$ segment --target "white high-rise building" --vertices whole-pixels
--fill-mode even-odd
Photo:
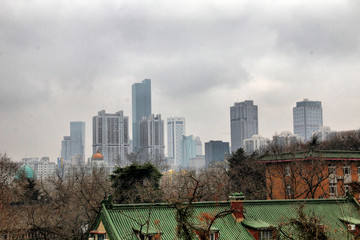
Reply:
[[[260,135],[253,135],[251,138],[247,139],[244,140],[245,152],[249,155],[256,151],[257,151],[261,152],[265,150],[268,144],[269,140],[270,139],[265,138]]]
[[[258,134],[258,109],[257,105],[254,105],[252,100],[247,100],[243,102],[235,102],[234,105],[230,107],[231,132],[231,151],[236,152],[240,148],[244,148],[244,140],[249,138],[254,135]]]
[[[313,134],[314,133],[320,130],[323,125],[323,119],[321,101],[309,101],[308,99],[304,99],[304,100],[296,103],[296,107],[293,108],[293,119],[294,133],[300,135],[305,141],[310,140]]]
[[[122,111],[117,112],[113,114],[105,113],[105,110],[103,110],[99,112],[98,111],[98,115],[93,117],[93,154],[97,153],[98,150],[104,157],[104,161],[109,167],[116,166],[125,166],[129,164],[125,155],[129,153],[129,120],[128,116],[124,116]]]
[[[143,117],[140,123],[139,129],[140,135],[139,149],[141,154],[142,161],[154,161],[158,158],[163,158],[165,149],[164,140],[164,122],[161,118],[160,114],[155,115],[150,113],[149,117]]]
[[[182,148],[182,141],[186,131],[185,130],[185,118],[183,117],[173,117],[167,119],[167,144],[168,160],[172,162],[169,163],[175,168],[181,165],[182,159],[183,159]]]

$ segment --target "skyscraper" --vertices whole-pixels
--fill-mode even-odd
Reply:
[[[79,163],[85,163],[85,122],[75,121],[71,122],[70,123],[70,154],[71,158],[73,157],[77,158]]]
[[[132,135],[133,151],[137,151],[140,143],[139,136],[139,124],[143,117],[148,117],[151,113],[151,80],[149,79],[145,79],[140,83],[136,83],[132,85]]]
[[[205,164],[207,168],[209,165],[210,164],[215,164],[213,163],[224,161],[227,154],[228,156],[229,152],[229,144],[228,142],[216,141],[211,141],[205,143]]]
[[[150,114],[149,117],[145,117],[141,120],[140,125],[139,134],[140,132],[139,150],[141,154],[142,161],[154,161],[164,157],[164,148],[165,150],[164,141],[164,122],[161,118],[160,114],[156,115]]]
[[[190,159],[195,158],[196,158],[197,154],[197,148],[196,141],[193,137],[192,135],[188,136],[183,136],[182,147],[182,152],[183,150],[182,156],[182,160],[179,166],[186,169],[190,167],[189,166]]]
[[[71,157],[70,147],[71,149],[70,138],[71,140],[70,136],[64,136],[64,137],[62,141],[61,153],[61,157],[63,160],[64,161],[70,161]]]
[[[182,143],[183,137],[185,134],[185,118],[181,117],[174,117],[172,118],[168,118],[167,121],[167,143],[168,157],[169,163],[174,166],[172,167],[177,167],[181,165],[182,159]]]
[[[234,105],[230,107],[231,132],[231,151],[234,152],[240,148],[244,147],[244,140],[252,137],[253,135],[258,134],[258,109],[257,105],[254,105],[252,100],[246,100],[243,102],[235,102]]]
[[[108,164],[108,166],[126,166],[128,163],[126,158],[126,154],[129,153],[129,127],[128,129],[129,122],[128,117],[123,115],[123,111],[116,112],[115,114],[106,114],[104,109],[98,113],[98,115],[93,117],[93,155],[98,151],[104,156],[104,162]]]
[[[303,99],[305,100],[296,103],[296,107],[293,108],[293,119],[294,133],[297,134],[305,140],[305,141],[310,140],[313,134],[314,133],[320,130],[323,125],[323,119],[321,101],[310,101],[307,99]]]

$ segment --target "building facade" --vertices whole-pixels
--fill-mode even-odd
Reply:
[[[188,136],[183,136],[182,145],[182,156],[183,156],[181,165],[183,169],[184,168],[187,169],[191,166],[189,165],[190,159],[196,158],[197,154],[197,150],[196,141],[193,137],[192,135]]]
[[[169,163],[170,164],[175,168],[183,165],[182,160],[183,162],[183,154],[182,145],[183,137],[185,134],[185,118],[183,117],[173,117],[167,119],[167,155]]]
[[[246,100],[243,102],[235,102],[234,105],[230,107],[231,135],[231,151],[236,152],[240,148],[244,147],[244,140],[250,138],[254,135],[258,134],[258,106],[253,104],[253,100]]]
[[[154,161],[160,158],[164,158],[165,145],[164,144],[164,122],[161,118],[160,114],[155,115],[151,114],[147,117],[143,117],[143,118],[139,125],[140,126],[139,133],[140,133],[139,150],[142,163],[143,162],[150,161]]]
[[[61,157],[63,160],[64,161],[70,161],[71,157],[70,146],[71,148],[70,140],[70,136],[64,136],[64,137],[61,144],[62,148],[61,146]]]
[[[140,83],[136,83],[132,85],[132,138],[133,151],[136,153],[140,143],[139,137],[140,137],[139,129],[139,125],[143,118],[143,117],[147,117],[152,113],[151,106],[151,79],[145,79]]]
[[[70,122],[70,158],[77,157],[83,165],[85,162],[85,122],[77,121],[74,121]]]
[[[268,192],[268,199],[304,199],[327,198],[337,198],[345,196],[347,191],[351,191],[352,185],[360,182],[360,152],[352,151],[314,150],[307,151],[268,155],[261,158],[260,161],[266,164],[266,184]],[[353,193],[355,198],[359,201],[360,199],[358,190],[354,189]]]
[[[43,157],[39,160],[38,158],[23,158],[22,161],[24,165],[27,165],[33,169],[35,176],[36,180],[43,180],[47,179],[52,178],[55,176],[56,172],[56,166],[55,162],[50,162],[49,157]]]
[[[210,141],[205,143],[205,163],[206,167],[209,167],[210,164],[215,164],[215,163],[224,161],[227,155],[229,155],[229,144],[228,142],[218,141]]]
[[[312,136],[315,132],[319,131],[323,124],[323,118],[321,102],[319,101],[309,101],[308,99],[304,99],[304,100],[296,103],[296,107],[293,108],[293,119],[294,133],[299,135],[303,139],[306,141],[310,140]]]
[[[247,139],[244,140],[244,146],[245,152],[249,155],[255,152],[256,151],[260,152],[260,153],[266,150],[267,145],[268,147],[269,139],[265,138],[260,135],[253,135],[251,138]]]
[[[129,164],[125,155],[129,153],[129,120],[128,116],[124,116],[123,111],[120,111],[113,114],[108,114],[103,110],[99,112],[98,111],[98,115],[93,117],[93,154],[97,153],[98,150],[104,157],[104,162],[110,166],[125,166]]]

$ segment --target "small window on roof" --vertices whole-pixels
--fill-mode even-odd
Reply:
[[[272,240],[273,238],[273,231],[271,230],[261,230],[259,235],[259,239],[262,240]]]
[[[347,166],[343,166],[343,169],[344,175],[351,175],[351,169],[349,165],[345,165]]]

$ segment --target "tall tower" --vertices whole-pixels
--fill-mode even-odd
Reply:
[[[175,117],[171,118],[167,118],[167,142],[168,158],[171,162],[171,164],[175,167],[180,166],[183,158],[182,149],[182,143],[183,137],[185,134],[185,118],[183,117]]]
[[[129,132],[128,127],[129,123],[128,117],[123,115],[123,111],[120,111],[113,114],[106,114],[104,109],[98,113],[98,115],[93,117],[93,155],[98,151],[104,156],[104,161],[110,166],[118,166],[122,167],[127,165],[128,163],[126,158],[126,154],[129,153]]]
[[[64,136],[63,140],[62,141],[61,153],[61,157],[63,160],[64,161],[70,161],[71,158],[70,147],[71,149],[70,138],[71,140],[70,136]]]
[[[230,107],[231,132],[231,151],[234,152],[240,148],[244,148],[244,140],[252,137],[253,135],[258,134],[258,106],[253,104],[253,100],[246,100],[243,102],[235,102],[234,105]]]
[[[139,133],[140,133],[139,150],[141,154],[142,161],[149,161],[147,160],[153,161],[158,160],[157,158],[164,158],[164,151],[165,147],[164,142],[164,122],[161,118],[160,114],[156,115],[150,114],[149,117],[143,117],[139,125],[140,126]]]
[[[306,141],[311,139],[313,133],[320,130],[323,125],[323,119],[321,101],[310,101],[307,99],[303,99],[305,100],[296,103],[296,107],[293,108],[293,119],[294,133],[302,137]]]
[[[72,121],[74,122],[70,122],[70,157],[73,158],[77,158],[76,162],[81,163],[85,163],[85,122],[77,121]]]
[[[139,134],[139,124],[143,117],[148,117],[151,113],[151,80],[149,79],[145,79],[140,83],[136,83],[132,85],[132,123],[133,151],[138,151],[139,143],[140,145]]]

